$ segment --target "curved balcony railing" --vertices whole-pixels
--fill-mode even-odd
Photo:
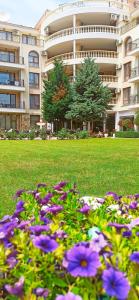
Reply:
[[[51,35],[46,38],[46,42],[54,40],[65,36],[69,36],[75,34],[75,35],[87,33],[105,33],[114,34],[118,34],[119,30],[118,28],[114,26],[98,25],[88,25],[84,26],[79,26],[74,28],[74,27],[62,30],[55,33]]]
[[[84,59],[89,57],[92,58],[116,58],[118,57],[118,53],[114,51],[100,50],[89,50],[87,51],[77,51],[75,54],[75,56],[73,52],[71,52],[59,55],[53,57],[48,59],[46,62],[46,66],[47,66],[52,63],[54,63],[55,58],[56,59],[65,60],[69,60],[79,58],[79,59],[82,58]]]

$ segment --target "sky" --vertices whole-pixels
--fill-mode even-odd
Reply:
[[[3,21],[7,21],[18,24],[22,25],[33,26],[36,24],[46,9],[52,9],[56,8],[59,4],[70,2],[74,2],[71,0],[72,1],[66,0],[0,0],[0,20]]]

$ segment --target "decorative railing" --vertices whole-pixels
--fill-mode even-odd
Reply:
[[[24,58],[22,57],[15,57],[14,59],[10,58],[9,54],[8,56],[7,54],[7,58],[5,54],[0,54],[0,62],[14,64],[20,64],[24,65]]]
[[[139,19],[136,19],[132,21],[133,22],[128,23],[122,27],[121,26],[120,33],[121,34],[123,34],[127,32],[136,27],[139,23]]]
[[[55,59],[66,60],[74,59],[79,58],[79,59],[81,58],[85,59],[83,58],[89,58],[87,57],[94,58],[116,58],[118,57],[118,53],[114,51],[100,50],[91,50],[89,51],[77,51],[74,56],[74,53],[72,52],[67,53],[60,55],[58,55],[54,57],[50,58],[46,61],[46,65],[50,65],[49,64],[54,62]]]
[[[11,42],[20,43],[20,36],[18,35],[13,34],[12,32],[0,31],[0,40]]]
[[[4,102],[0,102],[0,108],[7,108],[14,109],[12,108],[19,109],[25,109],[25,102],[23,101],[24,102],[20,102],[16,104],[3,103],[5,102],[3,101]]]
[[[119,30],[118,28],[114,26],[96,25],[87,25],[85,26],[79,26],[74,28],[74,27],[62,30],[59,31],[51,35],[46,38],[46,42],[52,40],[66,36],[72,35],[75,34],[94,33],[105,33],[114,34],[118,34]]]
[[[24,87],[24,80],[2,80],[1,82],[0,80],[0,85],[17,86],[15,87]]]
[[[128,43],[127,48],[127,52],[129,52],[133,51],[137,49],[139,49],[139,39],[136,40],[132,42]]]
[[[100,75],[100,77],[103,83],[104,82],[111,82],[109,83],[114,82],[118,82],[118,77],[113,75]]]
[[[134,78],[139,76],[139,67],[136,67],[132,69],[131,72],[130,79]]]

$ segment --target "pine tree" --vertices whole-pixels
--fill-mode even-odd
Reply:
[[[71,91],[69,79],[64,70],[64,66],[61,60],[55,60],[54,65],[54,69],[50,72],[48,80],[44,80],[44,91],[42,96],[43,100],[42,110],[43,114],[43,118],[48,122],[55,122],[56,119],[58,123],[63,123],[65,119],[65,115],[68,110],[69,104],[71,101]]]
[[[67,119],[80,120],[78,121],[86,122],[90,121],[94,119],[100,119],[105,113],[108,108],[110,109],[109,104],[108,104],[110,100],[112,95],[109,88],[103,85],[100,78],[97,65],[94,61],[89,58],[87,58],[82,65],[76,76],[76,80],[73,86],[73,101],[69,106],[69,110],[66,116]]]

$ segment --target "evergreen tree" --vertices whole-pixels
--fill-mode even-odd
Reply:
[[[102,84],[99,74],[97,65],[94,61],[89,58],[85,59],[85,60],[77,74],[76,80],[73,86],[73,101],[69,106],[69,110],[66,116],[67,119],[80,120],[78,121],[86,122],[90,121],[94,119],[100,119],[105,113],[108,108],[110,109],[109,104],[108,104],[112,96],[110,89]]]
[[[44,120],[48,121],[49,122],[55,122],[56,119],[57,121],[58,122],[64,122],[65,118],[65,115],[68,110],[69,104],[71,101],[71,91],[69,79],[65,72],[64,71],[64,67],[62,61],[58,60],[55,60],[54,65],[54,69],[50,72],[48,80],[44,80],[44,91],[42,96],[43,100],[42,111]]]

